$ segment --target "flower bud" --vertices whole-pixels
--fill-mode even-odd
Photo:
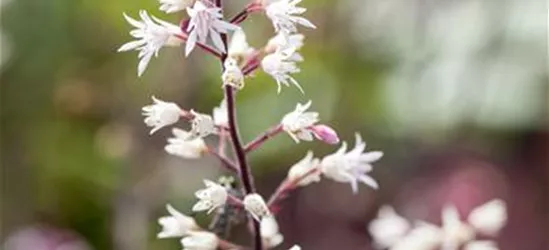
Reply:
[[[340,140],[336,132],[330,127],[326,125],[320,124],[318,125],[312,126],[311,129],[316,138],[329,144],[335,144],[339,143]]]
[[[254,194],[249,194],[244,198],[243,203],[246,210],[251,214],[253,218],[259,221],[261,221],[262,218],[266,216],[270,216],[271,214],[268,207],[265,202],[263,198],[258,194],[256,193],[252,193]]]

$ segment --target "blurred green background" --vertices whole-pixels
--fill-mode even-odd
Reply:
[[[275,81],[259,70],[238,95],[238,113],[242,136],[245,142],[277,122],[299,102],[313,101],[313,110],[319,111],[322,121],[336,128],[341,139],[353,144],[353,133],[360,132],[370,148],[385,151],[385,157],[375,166],[374,177],[380,181],[381,189],[376,192],[361,186],[361,192],[353,197],[348,186],[326,180],[297,192],[286,201],[279,219],[286,241],[284,247],[296,242],[309,249],[371,249],[366,226],[381,204],[393,204],[410,217],[435,220],[443,203],[454,201],[463,212],[496,196],[509,202],[511,218],[500,240],[501,249],[546,250],[549,221],[549,156],[547,52],[547,2],[542,0],[461,1],[439,0],[304,0],[301,4],[309,9],[305,16],[319,26],[317,30],[300,29],[307,35],[302,53],[306,59],[296,77],[306,91],[303,96],[295,87],[285,88],[277,95]],[[162,19],[177,23],[184,13],[168,15],[159,12],[156,0],[85,1],[81,0],[2,0],[1,5],[0,73],[1,80],[2,242],[18,237],[41,237],[57,242],[77,242],[82,249],[179,249],[177,240],[156,240],[157,218],[165,213],[164,206],[168,201],[182,211],[189,211],[194,201],[193,191],[202,187],[201,178],[215,178],[221,173],[215,159],[183,160],[166,154],[163,149],[169,128],[151,136],[142,121],[140,108],[150,103],[150,96],[178,103],[181,107],[207,113],[222,99],[218,61],[197,49],[186,59],[182,48],[165,48],[150,64],[143,77],[136,77],[137,53],[115,53],[118,47],[131,39],[122,12],[135,17],[139,9],[145,9]],[[270,194],[292,165],[311,148],[320,157],[338,148],[317,142],[295,144],[287,135],[281,135],[250,156],[261,194]],[[260,47],[273,33],[272,28],[262,15],[254,14],[244,25],[251,46]],[[236,13],[246,1],[225,1],[230,3],[227,14]],[[206,216],[196,215],[203,226],[210,219]],[[14,249],[61,249],[50,246]],[[239,241],[247,242],[241,233],[235,236]]]

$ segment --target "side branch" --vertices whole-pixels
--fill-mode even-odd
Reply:
[[[216,150],[208,147],[207,152],[208,153],[214,156],[219,159],[224,167],[233,172],[238,173],[239,171],[238,167],[236,166],[234,162],[222,155]]]
[[[262,134],[254,139],[245,146],[244,149],[246,153],[250,152],[254,150],[260,146],[266,141],[270,138],[271,138],[282,132],[282,127],[280,124],[278,125],[270,128]]]
[[[313,168],[298,178],[292,180],[287,178],[284,179],[273,194],[272,194],[267,203],[267,205],[271,211],[274,207],[280,201],[286,197],[289,193],[298,187],[298,183],[302,181],[304,179],[313,174],[318,173],[319,169],[317,168]]]

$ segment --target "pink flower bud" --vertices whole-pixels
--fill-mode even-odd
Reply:
[[[329,144],[336,144],[340,141],[338,136],[336,132],[330,127],[326,125],[320,124],[321,125],[316,125],[311,127],[311,129],[314,134],[316,138]]]

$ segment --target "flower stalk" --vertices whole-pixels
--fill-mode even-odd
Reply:
[[[244,147],[245,152],[248,153],[258,148],[265,142],[269,139],[275,136],[281,132],[283,132],[282,127],[279,123],[278,125],[274,126],[266,131],[262,134],[251,141]]]

